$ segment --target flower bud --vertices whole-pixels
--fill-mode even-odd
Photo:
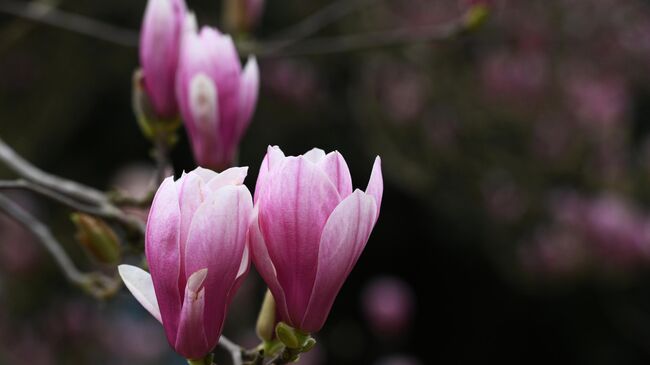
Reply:
[[[469,0],[468,3],[469,8],[466,12],[464,17],[464,21],[465,29],[472,30],[482,26],[489,16],[492,5],[490,0]]]
[[[176,117],[171,119],[160,119],[156,113],[144,88],[144,78],[142,70],[139,69],[134,72],[132,82],[132,104],[136,119],[143,134],[149,139],[154,141],[159,138],[165,138],[168,145],[174,144],[176,140],[175,132],[180,125],[180,119]]]
[[[271,293],[268,289],[263,300],[263,303],[259,313],[256,325],[256,332],[259,338],[264,341],[269,341],[273,340],[274,331],[274,327],[276,323],[276,309],[275,302]]]
[[[226,0],[224,3],[224,8],[225,22],[229,30],[239,33],[246,33],[251,31],[259,22],[263,12],[265,3],[265,0]]]
[[[257,101],[259,86],[259,71],[255,58],[250,58],[243,71],[233,42],[230,36],[222,34],[214,28],[204,27],[197,34],[194,16],[189,16],[186,24],[179,64],[177,83],[177,93],[181,114],[189,135],[195,159],[197,164],[217,170],[230,166],[235,160],[239,143],[252,117]]]
[[[145,12],[141,30],[139,54],[143,77],[143,85],[154,113],[158,119],[176,119],[178,109],[175,97],[175,84],[182,29],[186,11],[184,0],[149,0]]]
[[[103,220],[81,213],[75,213],[70,216],[77,229],[76,239],[85,248],[87,253],[94,259],[103,264],[117,264],[120,260],[121,255],[119,242],[116,234]]]
[[[326,155],[323,150],[313,149],[304,155],[296,157],[286,157],[278,147],[270,147],[262,164],[256,186],[253,220],[249,234],[254,263],[272,293],[276,303],[279,318],[288,325],[307,333],[317,332],[324,324],[338,292],[363,251],[378,217],[383,193],[383,185],[379,156],[375,161],[368,186],[365,192],[358,189],[353,192],[349,169],[342,155],[336,151]]]
[[[158,189],[149,214],[145,239],[145,252],[151,274],[131,265],[119,265],[119,272],[127,287],[139,302],[157,319],[162,323],[171,346],[187,359],[204,359],[218,343],[229,304],[247,274],[250,262],[246,243],[247,231],[252,209],[252,198],[247,188],[242,184],[248,168],[232,168],[219,174],[206,169],[198,168],[175,181],[171,177],[167,178]]]

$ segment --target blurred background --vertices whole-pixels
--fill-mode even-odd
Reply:
[[[639,364],[650,362],[650,125],[645,117],[650,108],[650,2],[641,0],[368,0],[326,1],[270,0],[240,44],[296,35],[293,25],[333,4],[341,10],[332,23],[288,48],[258,55],[263,83],[256,115],[241,145],[240,164],[252,167],[246,184],[252,189],[267,145],[279,145],[288,154],[300,154],[314,147],[341,151],[351,168],[354,187],[365,188],[375,154],[382,156],[385,187],[381,216],[365,251],[339,295],[315,350],[304,356],[302,364],[366,364],[389,365],[458,364],[515,361],[520,363]],[[112,42],[9,14],[6,9],[28,8],[29,2],[0,0],[0,137],[42,169],[106,190],[118,187],[138,195],[149,190],[154,166],[149,154],[150,144],[140,133],[131,108],[131,76],[139,61],[135,41],[146,1],[37,0],[62,11],[98,20],[124,30]],[[9,219],[0,217],[0,364],[184,364],[168,347],[161,327],[125,290],[106,302],[97,302],[69,284],[37,241]],[[232,308],[224,335],[244,345],[255,346],[254,320],[265,289],[257,273],[252,272]],[[14,193],[11,197],[51,226],[81,269],[93,266],[74,239],[68,210],[32,195]],[[394,30],[407,35],[386,45],[357,43],[342,49],[309,39]],[[225,26],[221,1],[187,0],[202,24]],[[476,4],[489,8],[488,21],[473,31],[445,33],[444,29],[463,20]],[[195,167],[184,132],[172,154],[176,175]],[[0,165],[0,179],[14,177]],[[63,28],[74,21],[64,17]]]

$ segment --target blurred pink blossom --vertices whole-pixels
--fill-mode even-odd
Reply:
[[[43,256],[38,243],[31,232],[27,231],[24,227],[12,219],[0,212],[0,270],[4,271],[10,274],[20,274],[25,275],[39,268]],[[12,194],[11,198],[25,209],[33,213],[37,213],[38,209],[35,201],[29,195],[16,194]]]
[[[526,211],[526,198],[525,193],[506,171],[495,171],[490,173],[481,185],[481,189],[484,197],[486,209],[492,218],[498,221],[505,222],[513,222],[519,219]]]
[[[630,97],[628,93],[626,84],[622,78],[617,76],[603,76],[593,77],[572,72],[565,85],[567,97],[567,106],[569,110],[572,110],[579,121],[590,128],[609,130],[620,125],[624,120],[628,107]]]
[[[487,54],[481,60],[479,68],[485,94],[487,98],[507,101],[511,100],[530,103],[531,99],[539,98],[545,86],[548,75],[548,68],[546,59],[540,51],[534,50],[507,51],[502,50]]]
[[[324,97],[322,83],[313,65],[308,62],[292,59],[283,59],[264,61],[263,68],[267,71],[262,74],[262,85],[270,90],[270,92],[287,101],[305,107],[312,105]]]
[[[0,352],[7,364],[24,364],[26,359],[29,359],[28,363],[34,365],[55,365],[56,359],[53,349],[48,343],[44,341],[31,330],[24,330],[17,333],[15,332],[7,339],[8,341],[0,344]]]
[[[408,331],[415,313],[415,295],[412,288],[407,283],[400,279],[395,277],[382,277],[373,280],[364,289],[362,295],[362,302],[363,310],[371,328],[375,334],[381,337],[396,337],[404,335]]]
[[[137,200],[145,200],[157,187],[157,173],[154,166],[145,164],[132,164],[123,167],[118,170],[113,177],[110,185],[121,195]],[[150,209],[137,207],[127,207],[123,209],[128,213],[140,218],[145,222]],[[169,171],[164,175],[171,175],[174,171]]]
[[[374,365],[422,365],[422,362],[413,357],[409,355],[400,354],[390,355],[391,356],[384,357],[375,362]]]
[[[163,331],[160,331],[160,325],[156,322],[148,318],[143,320],[136,320],[125,316],[121,316],[107,321],[104,335],[100,337],[110,351],[130,363],[152,362],[161,358],[167,351],[167,343]]]
[[[619,195],[605,195],[591,199],[585,198],[570,192],[562,192],[553,197],[549,207],[551,218],[550,226],[540,230],[522,251],[522,258],[524,267],[533,271],[555,274],[573,273],[586,270],[590,264],[600,270],[628,271],[650,263],[650,217]]]

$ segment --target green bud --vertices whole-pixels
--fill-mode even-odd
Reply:
[[[316,344],[316,340],[313,337],[309,337],[305,342],[301,350],[302,353],[310,351]]]
[[[223,16],[222,23],[231,34],[240,35],[245,34],[250,32],[254,25],[255,20],[250,16],[254,9],[250,9],[251,5],[249,1],[237,0],[225,0],[223,3],[222,12]]]
[[[275,302],[270,290],[267,290],[264,298],[262,306],[259,313],[256,325],[256,332],[259,338],[264,341],[270,341],[273,339],[275,322],[276,318],[276,307]]]
[[[75,213],[70,216],[77,229],[76,238],[79,243],[85,248],[87,253],[94,259],[103,264],[116,264],[120,261],[121,253],[119,241],[117,236],[110,226],[100,219],[81,213]]]
[[[181,123],[179,118],[167,119],[162,119],[157,117],[146,93],[143,85],[143,74],[141,69],[137,69],[133,74],[132,99],[133,109],[140,128],[144,135],[150,140],[155,142],[164,139],[167,145],[173,145],[177,139],[176,130],[180,127]]]
[[[470,8],[465,15],[464,22],[466,30],[472,30],[476,29],[482,25],[487,19],[490,12],[489,7],[483,4],[478,4],[480,5],[475,5]]]

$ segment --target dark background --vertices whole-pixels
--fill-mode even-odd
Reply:
[[[258,111],[241,145],[240,164],[251,167],[246,183],[252,189],[267,145],[278,145],[288,154],[301,154],[314,147],[341,151],[350,166],[355,187],[365,188],[375,154],[382,155],[385,189],[380,218],[364,253],[341,292],[314,351],[304,364],[471,364],[481,362],[604,364],[642,364],[650,360],[650,218],[650,138],[646,114],[650,104],[650,2],[638,0],[504,0],[487,2],[492,12],[482,28],[446,39],[325,54],[291,56],[289,51],[259,58],[262,82]],[[138,65],[137,49],[0,13],[0,137],[44,170],[103,189],[110,189],[118,172],[136,162],[138,171],[148,171],[150,145],[140,133],[130,108],[131,74]],[[50,258],[30,236],[5,220],[0,222],[0,364],[182,364],[166,345],[161,327],[124,291],[106,303],[97,303],[67,283]],[[433,26],[458,21],[476,1],[432,0],[366,0],[354,12],[322,30],[311,38],[410,27],[415,37]],[[60,0],[58,8],[137,31],[145,1],[98,1]],[[266,40],[330,3],[326,1],[271,0],[250,39]],[[224,334],[250,346],[256,344],[251,328],[265,288],[254,271],[238,296]],[[26,194],[12,194],[51,225],[81,268],[92,267],[76,243],[66,209]],[[220,1],[188,0],[202,24],[220,25]],[[184,132],[172,155],[176,174],[195,167]],[[364,303],[370,286],[384,277],[399,285]],[[387,330],[371,313],[374,306],[399,303],[381,318],[398,323]],[[13,177],[0,167],[1,178]]]

